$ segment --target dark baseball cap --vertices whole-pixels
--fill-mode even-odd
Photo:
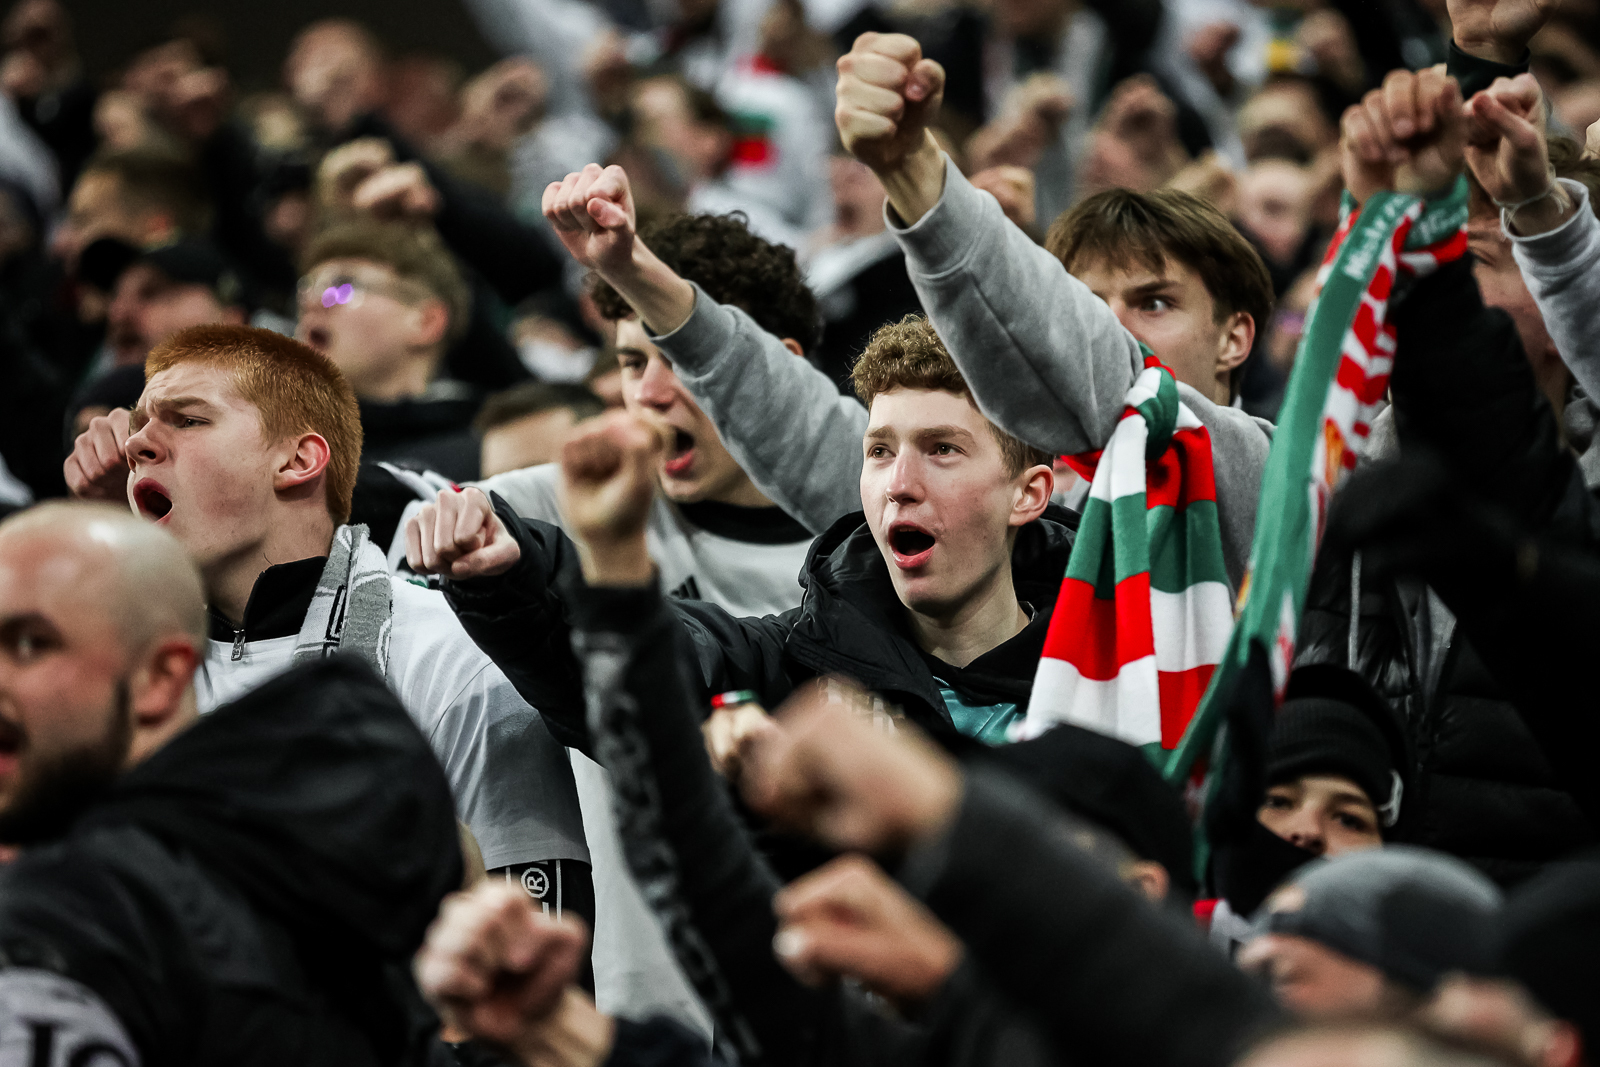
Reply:
[[[218,249],[208,241],[195,238],[185,238],[145,251],[137,261],[151,264],[172,281],[181,284],[199,284],[211,289],[223,304],[234,305],[243,304],[243,289],[238,276]]]
[[[1285,885],[1273,892],[1254,921],[1255,935],[1278,934],[1304,937],[1380,970],[1390,979],[1425,993],[1449,972],[1488,974],[1494,972],[1495,929],[1502,903],[1501,893],[1488,878],[1459,859],[1427,849],[1391,844],[1301,866]]]
[[[206,286],[224,305],[245,305],[245,294],[238,275],[215,245],[205,239],[187,237],[153,248],[141,250],[122,240],[108,237],[98,239],[86,247],[80,258],[78,274],[80,279],[106,292],[110,292],[122,274],[135,263],[149,263],[171,281],[180,284]]]
[[[78,280],[110,294],[120,276],[140,255],[140,250],[134,245],[115,237],[101,237],[85,246],[79,257],[77,274]]]

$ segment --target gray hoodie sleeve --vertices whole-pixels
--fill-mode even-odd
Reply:
[[[651,338],[673,365],[678,377],[714,424],[730,454],[750,476],[758,489],[813,533],[821,533],[840,517],[861,510],[859,487],[867,412],[860,403],[839,393],[831,378],[792,352],[740,309],[716,303],[695,285],[696,303],[690,318],[671,333]]]
[[[995,198],[974,188],[947,159],[946,183],[940,202],[913,226],[903,226],[891,212],[887,220],[906,254],[908,271],[928,315],[971,388],[980,411],[1006,432],[1053,454],[1073,454],[1104,447],[1121,417],[1127,392],[1144,366],[1140,345],[1105,303],[1004,216]],[[1247,568],[1263,471],[1273,426],[1236,408],[1220,405],[1181,382],[1178,393],[1211,433],[1225,563],[1235,590]]]
[[[1073,454],[1104,446],[1121,415],[1125,396],[1144,364],[1139,345],[1103,301],[1004,216],[996,199],[974,188],[947,158],[945,189],[937,206],[908,228],[887,208],[889,225],[906,253],[908,273],[938,332],[973,391],[980,410],[1005,431],[1053,454]]]
[[[1574,216],[1552,231],[1529,237],[1506,234],[1513,243],[1513,254],[1557,350],[1588,396],[1600,398],[1600,351],[1593,342],[1600,333],[1600,220],[1591,209],[1587,188],[1572,179],[1558,179],[1578,204]]]

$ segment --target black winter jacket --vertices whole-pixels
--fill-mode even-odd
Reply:
[[[1056,1063],[1038,1029],[1017,1018],[970,967],[961,967],[912,1023],[886,1016],[853,987],[810,988],[799,983],[776,961],[771,948],[776,926],[771,900],[780,885],[738,818],[725,785],[711,768],[698,725],[702,713],[685,668],[692,661],[688,628],[656,588],[596,589],[577,581],[568,588],[574,621],[573,644],[584,666],[593,714],[595,752],[615,783],[618,826],[629,865],[660,920],[670,945],[727,1040],[747,1067],[763,1064],[793,1067],[1049,1067]]]
[[[752,689],[766,707],[774,707],[803,682],[827,674],[846,675],[900,707],[913,722],[952,750],[964,751],[979,744],[956,732],[933,672],[959,693],[977,703],[1015,702],[1025,708],[1078,519],[1074,513],[1052,505],[1040,519],[1019,529],[1011,560],[1018,599],[1031,606],[1034,618],[1021,633],[962,668],[942,663],[921,650],[911,636],[885,563],[860,513],[842,518],[814,541],[800,579],[804,594],[801,606],[774,617],[736,619],[717,606],[697,601],[672,601],[690,637],[700,676],[692,681],[702,702],[718,692]],[[514,569],[496,578],[443,583],[445,593],[470,636],[542,715],[558,741],[587,751],[582,682],[568,647],[568,613],[557,584],[577,575],[575,549],[555,526],[519,518],[496,496],[496,510],[523,551]]]
[[[770,901],[778,883],[747,838],[705,753],[689,678],[686,627],[654,589],[603,589],[574,588],[574,644],[584,659],[599,757],[615,783],[624,851],[687,973],[744,1062],[806,1067],[1028,1067],[1078,1062],[1106,1067],[1220,1067],[1232,1063],[1251,1037],[1278,1017],[1267,993],[1206,944],[1186,918],[1154,907],[1078,847],[1049,802],[995,770],[969,761],[962,810],[946,836],[913,854],[901,876],[964,941],[971,956],[911,1023],[884,1017],[849,987],[802,987],[775,961],[770,948],[776,926]]]
[[[1330,545],[1318,557],[1301,629],[1297,665],[1326,663],[1354,668],[1387,700],[1407,739],[1409,765],[1401,816],[1392,838],[1458,854],[1504,884],[1513,883],[1593,838],[1574,798],[1558,784],[1551,767],[1505,690],[1492,676],[1444,603],[1419,578],[1362,572],[1359,557]],[[1497,504],[1519,515],[1534,529],[1586,523],[1582,501],[1568,491],[1570,468],[1553,414],[1535,384],[1513,324],[1503,312],[1485,307],[1465,259],[1420,280],[1394,313],[1398,350],[1391,386],[1402,453],[1432,447]]]
[[[30,982],[77,983],[86,1013],[97,1001],[113,1014],[145,1065],[363,1065],[420,1063],[443,1052],[410,976],[410,961],[445,894],[461,885],[462,861],[449,785],[427,742],[381,680],[356,662],[333,658],[291,670],[205,717],[127,774],[56,843],[31,848],[0,874],[0,988]],[[34,1062],[56,1062],[41,1042],[60,1050],[81,1037],[65,1024],[47,1035],[33,1027]]]

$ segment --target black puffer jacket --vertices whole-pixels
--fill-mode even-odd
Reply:
[[[847,675],[901,708],[909,719],[953,750],[962,751],[979,744],[956,732],[933,672],[972,703],[1014,702],[1025,708],[1077,523],[1076,514],[1052,505],[1041,518],[1019,529],[1011,560],[1017,597],[1033,609],[1033,619],[1021,633],[960,669],[936,660],[915,645],[884,561],[860,513],[842,518],[814,541],[800,580],[805,593],[801,606],[774,617],[737,619],[715,605],[694,601],[672,602],[690,635],[699,669],[697,697],[703,702],[718,692],[749,688],[770,709],[803,682],[827,674]],[[576,575],[575,548],[555,526],[520,518],[496,495],[497,512],[523,550],[518,565],[501,577],[444,583],[443,590],[470,636],[536,708],[561,743],[589,751],[582,680],[570,651],[568,613],[557,585]]]
[[[443,1052],[410,976],[410,960],[445,894],[461,884],[462,862],[449,784],[424,738],[382,680],[354,661],[332,659],[293,669],[207,716],[131,771],[57,843],[31,848],[0,873],[0,998],[9,1011],[0,1028],[35,1043],[32,1062],[59,1062],[39,1042],[47,1039],[66,1063],[73,1049],[107,1036],[128,1063],[110,1013],[145,1065],[385,1065],[436,1062]],[[47,1037],[21,1026],[21,1008],[76,1006]],[[70,1062],[116,1062],[88,1054]],[[47,996],[50,990],[75,990],[73,997]]]
[[[1548,862],[1592,840],[1592,832],[1572,796],[1560,788],[1545,756],[1505,691],[1496,683],[1442,601],[1418,579],[1361,573],[1357,555],[1325,551],[1319,556],[1301,628],[1297,665],[1325,663],[1354,668],[1386,698],[1409,743],[1410,781],[1393,838],[1465,857],[1503,885],[1520,881]],[[1537,389],[1513,325],[1504,313],[1484,306],[1466,260],[1419,281],[1394,314],[1399,349],[1391,384],[1402,451],[1432,446],[1500,504],[1542,530],[1588,521],[1572,504],[1554,415]]]

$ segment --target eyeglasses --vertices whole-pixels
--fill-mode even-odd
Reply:
[[[319,305],[327,310],[337,306],[353,308],[360,307],[368,295],[383,295],[402,303],[410,304],[425,296],[419,287],[402,279],[392,281],[359,276],[347,271],[340,271],[302,277],[298,282],[296,293],[300,307]]]

